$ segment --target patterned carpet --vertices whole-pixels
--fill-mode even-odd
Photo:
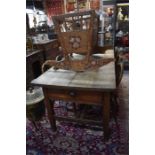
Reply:
[[[57,132],[52,132],[47,117],[44,115],[43,119],[39,122],[37,124],[40,130],[36,131],[32,123],[27,119],[26,145],[27,155],[128,155],[129,151],[128,146],[129,146],[128,139],[129,134],[128,133],[128,110],[129,112],[128,105],[129,102],[128,97],[128,72],[124,73],[122,81],[118,90],[119,98],[119,109],[117,119],[118,117],[117,124],[112,117],[110,123],[111,134],[110,139],[106,142],[104,142],[104,135],[102,129],[95,127],[87,125],[83,125],[75,123],[61,122],[57,122]],[[61,102],[56,102],[55,106],[55,110],[56,114],[60,113],[64,115],[73,115],[73,113],[66,110],[66,104]],[[87,110],[93,117],[100,113],[100,109],[96,107],[91,109],[90,106]],[[99,117],[96,118],[100,119]]]

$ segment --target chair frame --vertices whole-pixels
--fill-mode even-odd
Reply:
[[[43,73],[46,65],[51,66],[49,67],[54,66],[54,69],[64,69],[78,71],[84,71],[90,69],[95,69],[110,62],[115,60],[112,58],[102,59],[96,59],[92,57],[93,51],[95,49],[97,42],[98,22],[98,18],[95,12],[95,10],[90,10],[88,11],[78,12],[60,15],[54,16],[52,18],[55,26],[55,30],[57,34],[61,47],[62,47],[64,59],[60,60],[61,61],[53,60],[48,60],[43,64],[42,69]],[[85,55],[84,59],[80,60],[72,59],[72,55],[73,53]]]

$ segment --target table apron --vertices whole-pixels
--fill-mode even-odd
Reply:
[[[46,89],[46,91],[48,98],[53,99],[51,100],[55,100],[72,101],[77,103],[92,104],[102,105],[103,103],[104,92],[89,91],[77,90],[67,90],[63,89],[59,90],[55,89],[56,90],[50,89]]]

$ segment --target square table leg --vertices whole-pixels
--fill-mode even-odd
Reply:
[[[45,98],[44,100],[45,104],[45,106],[47,110],[48,119],[49,119],[52,130],[52,131],[56,131],[57,130],[56,126],[56,122],[54,114],[54,100],[51,100],[49,99],[47,90],[44,88],[43,90]]]
[[[105,140],[108,140],[109,138],[110,132],[109,131],[109,127],[110,113],[110,92],[105,92],[103,95],[103,124],[104,134]]]

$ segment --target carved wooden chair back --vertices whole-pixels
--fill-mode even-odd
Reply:
[[[63,53],[66,59],[70,54],[74,53],[79,54],[85,54],[87,59],[91,54],[94,46],[96,46],[97,42],[98,23],[98,19],[96,14],[94,10],[88,10],[90,11],[79,12],[66,14],[54,16],[52,18],[55,26],[55,30],[58,36],[58,39],[60,43],[63,50]]]

